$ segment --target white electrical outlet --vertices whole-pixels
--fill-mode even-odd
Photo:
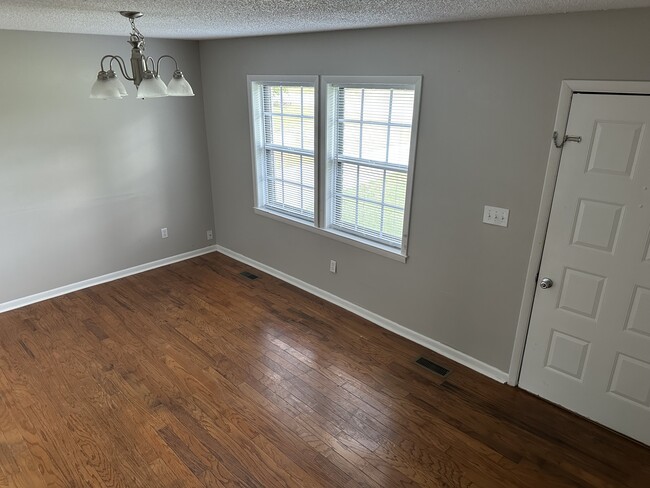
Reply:
[[[337,263],[335,260],[331,260],[330,262],[330,266],[329,271],[332,273],[336,273],[337,271]]]
[[[505,227],[509,226],[508,225],[509,213],[509,209],[502,208],[489,206],[484,206],[483,222],[487,224]]]
[[[207,240],[212,240],[213,238],[213,231],[211,230],[207,230],[206,234],[207,236]]]
[[[168,238],[168,229],[166,228],[161,228],[161,237],[164,239]]]

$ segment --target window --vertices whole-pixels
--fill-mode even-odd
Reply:
[[[310,82],[305,80],[263,81],[252,83],[251,96],[251,105],[254,109],[255,131],[254,149],[257,161],[257,207],[269,210],[302,220],[313,222],[315,203],[315,110],[316,82],[313,77]]]
[[[405,260],[406,254],[421,81],[420,77],[326,77],[320,80],[324,90],[322,123],[324,129],[320,146],[324,148],[319,159],[318,117],[319,101],[316,77],[249,77],[251,102],[251,118],[256,188],[256,208],[258,212],[305,226],[312,230],[397,259]]]
[[[405,222],[415,100],[415,85],[385,85],[366,83],[333,83],[327,85],[331,116],[329,130],[331,139],[330,152],[328,160],[330,175],[330,224],[333,228],[400,249],[406,234],[404,226]]]

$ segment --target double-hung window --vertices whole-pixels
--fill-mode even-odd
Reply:
[[[250,98],[252,128],[254,133],[253,146],[256,162],[255,166],[256,178],[256,208],[265,210],[298,220],[313,223],[315,212],[315,178],[316,170],[315,161],[316,107],[317,77],[285,77],[278,79],[248,77],[251,85]]]
[[[408,212],[415,143],[414,117],[420,78],[329,78],[323,79],[327,87],[328,109],[328,166],[329,226],[334,229],[405,253],[408,233]]]
[[[259,213],[281,219],[366,249],[401,260],[406,260],[411,194],[413,178],[421,77],[320,77],[283,77],[267,77],[249,76],[252,138],[255,180],[255,207]],[[319,105],[321,114],[319,137]],[[317,94],[320,85],[322,95]]]

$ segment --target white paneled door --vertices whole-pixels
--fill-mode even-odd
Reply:
[[[650,133],[650,96],[574,94],[566,134],[583,137],[581,143],[566,143],[563,149],[536,294],[519,386],[650,446]]]

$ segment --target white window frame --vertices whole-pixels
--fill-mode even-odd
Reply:
[[[247,77],[250,115],[251,145],[253,157],[254,195],[254,209],[258,213],[285,219],[312,227],[319,213],[318,204],[319,182],[318,177],[318,166],[319,147],[318,143],[319,125],[319,81],[318,76],[268,76],[250,75]],[[280,84],[290,86],[308,85],[314,87],[314,166],[315,170],[314,179],[314,218],[311,222],[307,219],[303,219],[271,208],[266,206],[266,190],[264,182],[265,173],[264,168],[265,163],[264,146],[265,139],[264,124],[261,90],[265,84]]]
[[[249,75],[247,79],[248,85],[249,109],[253,163],[254,210],[256,214],[271,218],[348,244],[402,262],[406,262],[407,256],[414,170],[415,164],[420,106],[422,76],[314,76],[292,75]],[[404,219],[401,248],[392,247],[331,227],[331,169],[335,154],[334,140],[332,136],[333,124],[331,118],[336,116],[332,108],[332,92],[329,85],[340,86],[351,86],[355,85],[371,88],[411,88],[415,89],[413,118],[407,176],[406,199],[404,209]],[[258,91],[264,82],[294,84],[313,84],[315,88],[314,125],[314,163],[315,167],[314,184],[315,191],[314,214],[314,223],[282,213],[263,207],[264,195],[259,192],[264,191],[263,154],[259,142],[264,140],[262,112],[259,107],[261,98]]]
[[[321,103],[325,108],[326,121],[323,125],[325,129],[325,153],[322,159],[326,163],[320,167],[321,172],[320,177],[325,183],[325,188],[321,195],[321,221],[325,222],[327,230],[341,234],[360,243],[380,248],[397,253],[405,259],[407,255],[413,180],[417,141],[422,76],[322,76],[321,81]],[[338,124],[336,119],[337,113],[335,91],[337,87],[364,88],[406,88],[414,90],[414,103],[408,164],[407,169],[407,182],[401,245],[399,249],[357,235],[352,231],[339,230],[333,226],[333,218],[332,214],[334,187],[334,175],[337,158],[337,148],[335,134]]]

